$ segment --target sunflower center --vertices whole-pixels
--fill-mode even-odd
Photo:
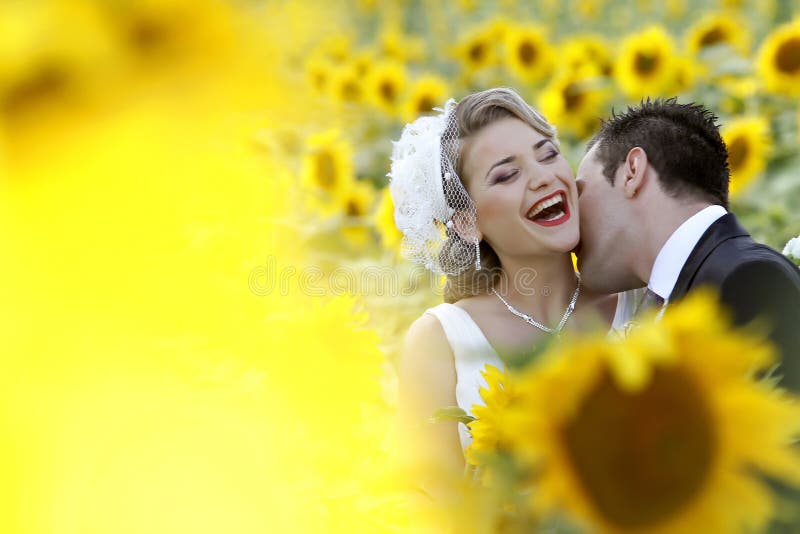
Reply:
[[[326,190],[330,190],[334,188],[337,176],[336,169],[336,163],[332,154],[326,151],[320,151],[315,155],[314,162],[314,167],[316,180],[320,187]]]
[[[473,63],[478,63],[482,62],[486,55],[486,46],[483,42],[478,42],[471,45],[468,50],[468,55],[470,59]]]
[[[706,47],[714,45],[718,43],[727,41],[725,32],[718,27],[714,27],[708,31],[703,34],[701,38],[699,43],[701,47]]]
[[[564,443],[574,472],[597,511],[611,523],[623,529],[649,528],[679,512],[705,484],[711,466],[715,443],[711,418],[703,396],[689,376],[682,369],[656,369],[649,385],[640,392],[632,394],[621,391],[609,373],[605,374],[579,407],[574,417],[563,430]]]
[[[641,76],[647,76],[653,73],[658,68],[659,62],[659,55],[649,55],[641,52],[637,52],[634,59],[634,70]]]
[[[562,92],[564,101],[565,109],[568,112],[573,112],[580,108],[585,99],[585,94],[576,83],[569,83]]]
[[[379,91],[383,100],[387,102],[394,102],[396,98],[396,88],[394,84],[387,80],[381,82],[379,87]]]
[[[54,64],[42,66],[34,75],[11,88],[6,94],[2,107],[9,111],[17,111],[25,108],[30,104],[56,97],[67,89],[70,81],[68,72],[60,66]]]
[[[341,89],[341,96],[344,101],[354,102],[360,99],[361,93],[360,87],[356,81],[348,79],[342,84]]]
[[[170,28],[162,21],[152,18],[144,17],[134,22],[129,31],[129,39],[134,48],[145,54],[153,53],[167,45],[171,38]]]
[[[416,108],[419,113],[423,113],[430,112],[436,104],[432,98],[428,95],[424,95],[418,99]]]
[[[346,215],[350,217],[354,217],[359,216],[362,214],[358,203],[353,200],[349,200],[346,204],[345,209]]]
[[[315,88],[322,91],[325,87],[327,82],[327,77],[325,73],[321,71],[315,71],[312,76],[313,83]]]
[[[521,43],[518,48],[518,56],[521,63],[527,66],[533,64],[536,60],[538,56],[538,51],[536,47],[531,42],[527,41]]]
[[[728,146],[728,160],[731,171],[734,172],[742,167],[748,156],[749,152],[749,146],[747,142],[743,137],[739,136],[734,139]]]
[[[800,37],[794,37],[781,44],[776,53],[776,62],[778,70],[786,74],[793,75],[800,73]]]

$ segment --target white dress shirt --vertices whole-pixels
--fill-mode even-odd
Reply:
[[[712,205],[703,209],[688,219],[675,230],[662,247],[655,259],[648,284],[648,288],[662,298],[666,304],[675,286],[682,269],[701,237],[714,222],[728,212],[720,205]]]

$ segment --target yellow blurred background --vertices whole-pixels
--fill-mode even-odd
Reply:
[[[243,0],[6,0],[0,6],[0,463],[2,475],[0,531],[9,533],[394,532],[407,526],[405,506],[390,485],[393,358],[401,335],[413,316],[438,299],[438,285],[402,261],[385,184],[391,145],[406,121],[473,90],[499,84],[514,86],[555,123],[573,165],[601,115],[641,97],[677,94],[708,103],[721,116],[734,172],[734,208],[757,237],[777,247],[800,229],[797,90],[800,85],[800,30],[797,6],[789,1],[652,2],[600,0],[480,3],[406,1],[290,2]]]

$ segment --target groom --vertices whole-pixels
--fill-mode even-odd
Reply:
[[[595,291],[613,293],[648,285],[644,306],[666,306],[701,286],[711,286],[717,290],[721,301],[730,311],[735,324],[745,324],[756,318],[763,318],[770,328],[770,336],[780,353],[782,386],[800,392],[800,270],[777,251],[754,241],[727,209],[729,173],[726,147],[720,136],[715,116],[698,104],[678,104],[675,99],[646,101],[606,121],[590,142],[577,174],[579,195],[581,242],[577,252],[583,284]]]

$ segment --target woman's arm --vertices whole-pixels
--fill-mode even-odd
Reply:
[[[447,481],[462,474],[464,466],[464,460],[457,429],[457,423],[452,421],[430,423],[430,417],[437,409],[458,404],[455,397],[456,375],[453,354],[440,323],[434,316],[424,315],[412,324],[406,336],[399,363],[398,414],[398,451],[402,465],[411,471],[411,476],[427,492],[435,496],[442,491],[446,491]]]

